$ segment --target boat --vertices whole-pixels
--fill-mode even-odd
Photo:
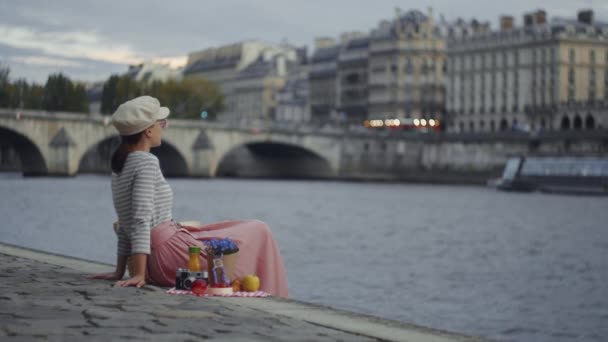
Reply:
[[[596,194],[603,194],[608,195],[608,158],[590,157],[516,157],[508,159],[501,178],[489,181],[489,185],[500,190],[511,191],[533,191],[575,193]]]

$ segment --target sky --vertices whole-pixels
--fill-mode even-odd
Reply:
[[[174,0],[168,1],[146,0],[0,0],[0,65],[9,67],[11,79],[23,78],[43,84],[50,73],[62,72],[74,80],[90,82],[106,80],[111,74],[126,72],[129,65],[151,60],[178,66],[184,64],[188,53],[211,47],[252,39],[277,44],[285,41],[298,46],[307,45],[311,54],[315,37],[325,36],[338,37],[342,32],[355,31],[369,32],[382,20],[394,18],[396,6],[402,10],[417,9],[426,13],[430,6],[436,19],[441,15],[449,22],[458,18],[490,21],[495,29],[498,25],[498,17],[503,14],[514,15],[519,26],[523,13],[541,8],[546,10],[549,16],[574,17],[579,9],[592,8],[597,20],[608,22],[608,0],[511,0],[507,1],[441,0],[416,1],[410,0],[314,0],[304,1],[282,0]]]

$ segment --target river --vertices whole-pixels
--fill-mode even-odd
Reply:
[[[175,195],[174,215],[177,220],[197,220],[207,223],[228,219],[261,219],[270,225],[281,250],[288,274],[290,295],[296,299],[407,322],[506,341],[605,341],[608,336],[608,198],[532,193],[504,193],[483,187],[463,186],[301,181],[214,179],[169,179]],[[0,241],[83,258],[111,263],[115,261],[115,238],[111,225],[114,217],[108,177],[84,175],[73,178],[23,178],[18,174],[0,173],[0,213],[4,219],[0,233]]]

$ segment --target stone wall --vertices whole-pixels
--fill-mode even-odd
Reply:
[[[341,160],[339,178],[365,180],[414,181],[434,182],[485,183],[488,179],[500,176],[507,159],[517,156],[564,156],[599,157],[608,158],[608,133],[600,131],[592,132],[547,133],[541,136],[532,136],[513,133],[491,134],[424,136],[414,136],[403,139],[396,139],[390,136],[380,140],[373,140],[362,137],[345,138],[343,152]]]

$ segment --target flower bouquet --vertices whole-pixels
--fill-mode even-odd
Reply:
[[[230,287],[233,274],[234,267],[238,258],[238,253],[239,249],[235,242],[227,237],[223,239],[213,239],[204,241],[205,249],[207,253],[207,262],[209,281],[211,287]]]

